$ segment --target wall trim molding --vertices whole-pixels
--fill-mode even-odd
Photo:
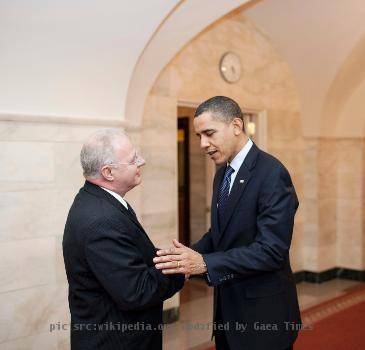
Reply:
[[[39,115],[17,114],[12,114],[0,113],[0,122],[14,122],[29,123],[52,124],[62,124],[77,125],[109,127],[120,127],[124,129],[129,130],[135,131],[141,129],[136,125],[132,124],[128,121],[121,118],[98,118],[76,117],[54,116]]]
[[[294,273],[296,283],[305,282],[316,283],[320,283],[334,279],[339,278],[350,280],[359,281],[365,281],[365,270],[359,270],[337,267],[320,272],[306,271],[299,271]]]

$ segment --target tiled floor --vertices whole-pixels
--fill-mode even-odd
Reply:
[[[213,293],[212,288],[208,287],[203,280],[193,279],[186,284],[180,295],[181,304],[180,309],[180,318],[178,322],[168,326],[164,332],[164,350],[195,350],[206,349],[210,344],[212,313]],[[336,279],[321,284],[317,284],[302,282],[297,285],[300,306],[302,310],[345,293],[349,289],[360,284],[359,282]]]

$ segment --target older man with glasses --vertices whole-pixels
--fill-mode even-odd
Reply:
[[[145,164],[145,160],[137,152],[126,134],[116,129],[102,129],[93,134],[82,147],[80,158],[86,183],[77,194],[69,212],[64,232],[63,245],[64,259],[69,286],[69,304],[71,315],[71,349],[76,350],[98,349],[102,350],[123,349],[162,349],[162,311],[163,301],[173,295],[183,286],[184,279],[183,275],[166,276],[156,269],[153,262],[156,249],[141,225],[134,211],[124,198],[125,194],[141,183],[141,169]]]

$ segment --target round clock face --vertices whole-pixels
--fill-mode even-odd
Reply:
[[[240,79],[241,75],[241,63],[240,59],[238,55],[232,52],[226,52],[222,57],[220,61],[219,67],[221,75],[222,75],[223,79],[230,83],[234,83],[238,81]]]

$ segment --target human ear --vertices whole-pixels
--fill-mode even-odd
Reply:
[[[240,135],[243,131],[243,123],[242,119],[238,118],[234,118],[232,122],[234,129],[234,135],[236,136]]]
[[[113,181],[114,179],[114,177],[111,170],[111,167],[107,165],[106,165],[104,166],[103,166],[101,170],[101,174],[104,178],[105,180],[109,181]]]

